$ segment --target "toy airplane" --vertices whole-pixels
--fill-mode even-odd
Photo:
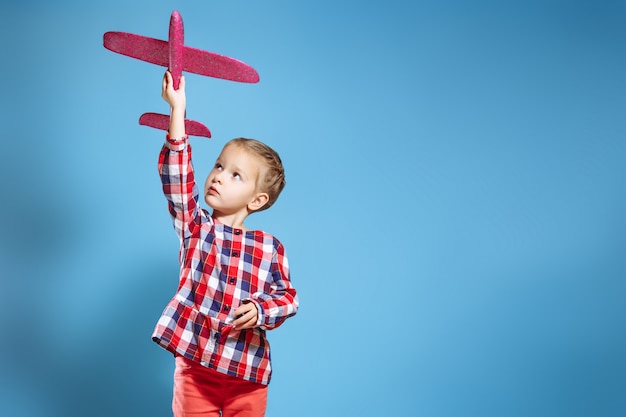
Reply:
[[[175,10],[171,13],[168,42],[161,40],[123,32],[105,32],[104,37],[104,47],[114,52],[168,68],[172,75],[175,90],[179,88],[182,71],[218,78],[240,82],[255,83],[259,82],[259,76],[255,69],[244,63],[229,57],[185,46],[184,41],[184,31],[182,18],[179,12]],[[169,116],[155,113],[144,113],[139,120],[140,124],[167,131],[169,127]],[[186,130],[189,135],[211,137],[209,129],[200,122],[185,119]]]

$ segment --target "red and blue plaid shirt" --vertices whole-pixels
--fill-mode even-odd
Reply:
[[[167,142],[160,153],[158,168],[176,232],[180,240],[180,273],[178,290],[166,307],[155,328],[152,338],[163,348],[223,373],[261,384],[269,384],[271,376],[270,350],[265,331],[280,326],[287,318],[296,314],[298,303],[296,292],[290,283],[288,262],[283,245],[275,237],[261,231],[246,231],[215,222],[205,209],[198,208],[199,196],[191,160],[191,147],[185,142]],[[243,301],[255,303],[258,311],[257,327],[237,331],[233,326],[233,312]]]

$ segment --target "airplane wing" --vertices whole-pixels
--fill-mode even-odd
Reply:
[[[251,83],[257,83],[260,79],[256,70],[243,62],[230,57],[194,48],[183,46],[183,71],[233,81]],[[161,40],[124,32],[105,32],[104,37],[104,47],[112,51],[120,54],[165,67],[169,67],[169,47],[168,42]]]
[[[168,43],[165,41],[124,32],[106,32],[104,35],[104,47],[114,52],[154,64],[162,66],[168,67],[169,63],[169,52]]]
[[[256,70],[248,65],[236,59],[210,52],[190,47],[184,46],[184,62],[183,71],[194,73],[201,75],[224,79],[238,82],[255,83],[259,82],[259,76]]]
[[[139,123],[141,125],[147,126],[166,131],[169,129],[169,121],[170,117],[168,115],[153,113],[145,113],[140,116]],[[185,130],[188,135],[195,136],[199,136],[211,138],[211,133],[209,129],[201,123],[193,120],[185,119]]]

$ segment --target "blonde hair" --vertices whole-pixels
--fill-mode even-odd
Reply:
[[[257,181],[257,186],[259,190],[268,194],[269,198],[266,204],[256,211],[265,210],[272,206],[284,188],[286,184],[284,169],[282,162],[277,152],[265,144],[255,139],[241,138],[235,138],[226,143],[225,148],[231,145],[239,146],[262,161],[265,169],[261,169],[261,172]]]

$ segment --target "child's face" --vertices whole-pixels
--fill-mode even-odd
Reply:
[[[207,177],[204,189],[205,200],[207,204],[220,214],[225,215],[242,212],[247,215],[248,206],[254,201],[258,194],[257,181],[261,172],[261,165],[260,160],[238,145],[229,145],[224,148],[218,158],[214,167]]]

